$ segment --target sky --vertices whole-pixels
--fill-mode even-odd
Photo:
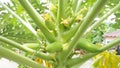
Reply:
[[[2,2],[9,2],[11,0],[0,0]]]
[[[10,61],[4,58],[1,58],[0,61],[0,68],[18,68],[18,64],[12,61]]]
[[[10,2],[10,0],[0,0],[2,2]],[[41,0],[42,2],[46,2],[46,0]]]

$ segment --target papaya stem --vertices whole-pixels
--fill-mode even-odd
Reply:
[[[9,39],[2,36],[0,36],[0,41],[4,42],[10,45],[12,45],[12,46],[24,51],[28,52],[32,54],[35,54],[36,56],[46,60],[51,60],[53,58],[49,55],[45,55],[47,54],[41,52],[37,53],[36,52],[35,50],[29,48],[18,43],[14,41]]]
[[[41,42],[41,40],[39,36],[35,30],[28,21],[25,21],[20,17],[12,10],[7,6],[3,3],[0,2],[1,5],[6,9],[15,17],[23,24],[26,28],[32,32],[34,36],[38,39],[39,42]]]
[[[19,0],[19,1],[24,8],[28,13],[32,19],[33,19],[40,29],[45,36],[48,41],[52,43],[52,42],[56,41],[55,35],[54,37],[50,32],[49,32],[47,28],[44,24],[44,20],[43,19],[40,15],[30,3],[28,0]]]
[[[102,21],[103,21],[114,12],[118,10],[120,7],[120,3],[118,4],[108,12],[106,13],[105,14],[100,20],[96,22],[90,27],[89,28],[84,34],[85,35],[87,35],[91,30],[100,25]]]
[[[71,53],[73,49],[76,45],[78,41],[82,36],[85,31],[89,26],[91,23],[93,19],[94,21],[94,19],[96,16],[100,11],[103,7],[107,1],[108,0],[97,0],[96,2],[87,14],[84,19],[84,20],[81,25],[78,29],[78,30],[75,35],[71,41],[69,46],[67,50],[62,52],[61,56],[62,60],[64,60],[68,58],[68,57]],[[98,10],[98,8],[99,8],[99,9]]]
[[[43,65],[39,64],[36,62],[35,62],[32,60],[24,56],[17,54],[14,52],[8,49],[1,46],[0,47],[0,56],[6,58],[10,60],[12,60],[20,64],[23,64],[28,65],[33,68],[45,68]]]
[[[103,46],[100,50],[99,52],[93,53],[89,53],[81,57],[71,59],[67,61],[68,63],[67,64],[68,66],[81,65],[82,64],[86,61],[98,54],[99,54],[104,51],[111,48],[112,47],[118,45],[120,42],[120,38],[116,38],[116,39],[108,44]]]

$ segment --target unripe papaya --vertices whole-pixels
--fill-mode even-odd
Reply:
[[[40,46],[39,43],[25,43],[22,45],[32,49],[36,49]]]
[[[81,38],[78,43],[76,47],[76,48],[81,49],[83,49],[89,52],[93,52],[92,53],[100,51],[99,47],[98,47],[95,45],[89,42],[88,41],[87,39],[83,38]]]
[[[53,43],[52,43],[48,45],[47,44],[46,51],[52,53],[62,51],[63,48],[61,43],[59,42],[55,42]]]

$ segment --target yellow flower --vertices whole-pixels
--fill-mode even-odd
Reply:
[[[68,18],[63,20],[62,20],[61,24],[62,24],[67,27],[69,26],[70,19]]]
[[[41,64],[43,64],[43,60],[39,58],[35,58],[35,61]]]

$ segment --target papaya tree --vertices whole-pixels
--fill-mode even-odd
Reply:
[[[91,42],[90,42],[88,38],[87,38],[89,33],[97,27],[100,26],[103,21],[109,16],[118,10],[120,6],[120,3],[115,4],[112,8],[108,11],[105,10],[105,6],[111,1],[107,0],[47,0],[43,3],[42,0],[12,0],[11,3],[6,4],[1,2],[0,3],[1,12],[0,25],[3,27],[0,27],[1,30],[0,35],[0,57],[3,57],[16,62],[19,64],[25,65],[34,68],[47,68],[45,67],[54,68],[77,68],[88,60],[106,50],[120,43],[120,38],[118,38],[103,47],[100,48]],[[86,52],[85,54],[74,57],[76,54],[76,50],[82,51],[80,50],[82,50]],[[100,19],[96,21],[95,18],[99,17],[98,18]],[[7,25],[4,24],[8,23],[7,24]]]

